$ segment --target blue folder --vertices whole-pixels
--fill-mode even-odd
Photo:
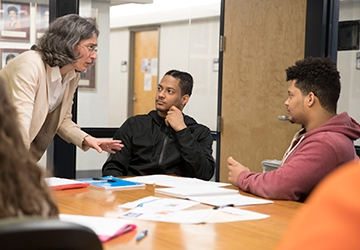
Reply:
[[[82,181],[87,183],[92,187],[99,188],[107,190],[123,190],[130,189],[145,188],[146,185],[143,183],[135,182],[122,179],[111,176],[106,176],[102,177],[98,177],[90,178],[79,179],[79,181]]]

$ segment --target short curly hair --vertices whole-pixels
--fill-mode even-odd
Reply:
[[[294,66],[291,66],[286,69],[287,81],[296,80],[295,86],[299,89],[304,96],[312,92],[317,96],[319,100],[322,107],[326,110],[336,113],[337,106],[337,102],[339,98],[341,89],[340,76],[335,63],[329,57],[323,58],[308,57],[302,60],[297,61]]]
[[[190,96],[191,96],[193,87],[193,78],[189,73],[173,69],[165,73],[165,75],[169,75],[179,80],[179,86],[181,90],[181,94],[182,96],[186,94],[187,94]]]

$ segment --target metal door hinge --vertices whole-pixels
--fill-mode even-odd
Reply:
[[[218,116],[217,119],[217,132],[220,133],[221,133],[221,128],[222,120],[221,116]]]
[[[220,34],[219,41],[219,50],[220,52],[224,52],[225,50],[225,37],[221,35]]]

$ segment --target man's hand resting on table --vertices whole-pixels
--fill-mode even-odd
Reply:
[[[228,177],[228,181],[235,186],[237,186],[237,180],[240,173],[244,171],[250,171],[249,168],[248,168],[244,166],[240,163],[233,159],[234,158],[230,156],[227,160],[227,166],[229,170]]]

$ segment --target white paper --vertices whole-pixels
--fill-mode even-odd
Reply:
[[[117,216],[126,219],[135,219],[166,222],[179,223],[191,223],[195,224],[202,223],[212,223],[229,222],[245,220],[251,220],[267,218],[270,217],[267,215],[231,207],[225,207],[217,209],[210,208],[208,209],[204,209],[184,210],[198,204],[197,202],[186,200],[171,198],[161,198],[153,196],[149,196],[138,200],[119,205],[120,208],[128,208],[132,209]],[[224,195],[228,197],[233,195]]]
[[[181,187],[163,188],[157,188],[155,189],[155,193],[161,194],[168,195],[180,198],[188,198],[192,196],[206,196],[211,197],[208,199],[210,199],[215,196],[215,197],[220,196],[225,196],[233,194],[239,194],[238,190],[223,188],[219,187],[215,187],[203,185],[186,185]]]
[[[126,203],[118,206],[121,208],[127,208],[131,209],[133,208],[140,207],[151,210],[162,211],[166,210],[169,211],[177,211],[185,209],[199,204],[199,202],[187,200],[178,199],[170,198],[162,198],[153,196],[149,196],[135,201]]]
[[[226,183],[208,181],[200,180],[202,179],[184,177],[180,177],[165,175],[150,175],[146,176],[139,176],[127,178],[130,180],[147,184],[155,184],[160,186],[173,187],[182,187],[188,185],[195,186],[193,185],[200,186],[210,186],[215,187],[228,186],[232,184]]]
[[[270,216],[268,215],[250,211],[235,208],[229,207],[225,207],[225,208],[217,210],[218,212],[207,221],[207,223],[218,223],[231,222],[249,220],[255,220],[269,218]]]
[[[158,58],[152,58],[151,61],[151,75],[153,76],[157,76],[158,70]]]
[[[150,73],[151,71],[151,60],[148,58],[143,58],[142,61],[142,72],[145,73]]]
[[[191,200],[206,204],[217,206],[225,206],[231,204],[235,206],[255,205],[264,204],[273,204],[274,202],[270,200],[256,198],[244,196],[240,194],[230,194],[228,195],[218,195],[196,196],[188,196],[187,198]]]
[[[82,184],[83,182],[70,179],[54,177],[48,177],[50,178],[45,178],[45,182],[46,182],[48,186],[52,187],[65,185],[74,184]]]
[[[120,215],[121,218],[132,219],[136,219],[156,221],[166,222],[181,223],[190,223],[194,224],[205,223],[218,211],[211,209],[192,210],[170,211],[166,211],[168,210],[160,211],[150,210],[143,208],[135,208],[124,213]]]
[[[232,222],[248,220],[255,220],[268,218],[271,216],[264,214],[230,207],[226,207],[218,210],[210,209],[185,210],[175,211],[161,211],[149,210],[145,208],[139,208],[139,207],[128,211],[118,216],[127,219],[136,219],[145,220],[166,222],[177,223],[189,223],[193,224],[208,223],[215,223]]]
[[[131,224],[129,220],[127,220],[116,218],[97,217],[93,216],[72,215],[68,214],[60,214],[59,217],[61,221],[64,221],[79,224],[87,227],[91,229],[98,235],[107,236],[111,236],[115,235],[118,231],[119,229],[128,224]]]

